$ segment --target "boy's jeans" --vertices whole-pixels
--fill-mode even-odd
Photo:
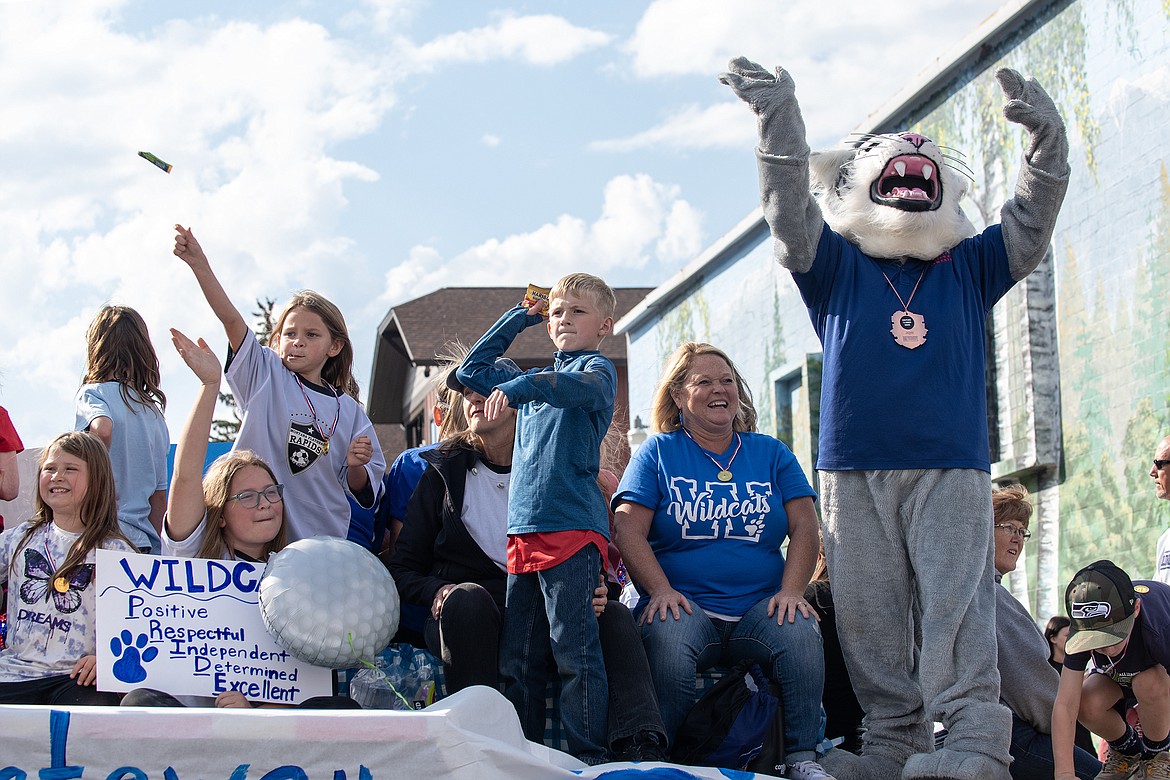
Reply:
[[[591,599],[601,571],[600,551],[590,543],[565,561],[549,569],[529,574],[509,575],[500,659],[506,695],[518,712],[526,739],[542,743],[545,729],[545,693],[550,671],[548,664],[550,651],[561,679],[560,712],[570,752],[586,763],[594,764],[606,761],[607,707],[608,690],[598,630]]]
[[[679,727],[697,699],[695,674],[720,663],[731,665],[749,659],[757,661],[768,677],[780,685],[784,719],[785,753],[789,762],[815,760],[820,722],[824,669],[821,637],[815,619],[802,617],[798,612],[795,623],[778,624],[776,616],[767,616],[769,598],[756,603],[738,622],[711,619],[692,601],[692,615],[680,609],[680,620],[668,613],[665,622],[656,617],[648,624],[641,625],[643,639],[659,699],[664,724],[672,744]]]

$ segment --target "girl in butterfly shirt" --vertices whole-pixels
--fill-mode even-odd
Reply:
[[[316,535],[346,538],[371,549],[375,546],[372,507],[386,467],[372,424],[358,401],[358,386],[352,375],[353,350],[341,312],[330,302],[312,291],[301,291],[285,306],[265,348],[259,343],[213,273],[206,256],[191,231],[177,224],[174,254],[190,266],[210,306],[225,328],[230,346],[225,377],[245,416],[234,449],[250,449],[269,464],[286,491],[284,513],[289,542]],[[351,500],[366,511],[351,511]]]
[[[5,650],[0,651],[0,704],[116,705],[118,695],[96,691],[95,549],[136,551],[119,529],[115,483],[108,453],[100,438],[82,431],[59,435],[44,451],[40,462],[34,518],[0,534],[0,584],[9,584],[8,631]]]

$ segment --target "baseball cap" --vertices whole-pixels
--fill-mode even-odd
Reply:
[[[1067,612],[1071,620],[1070,632],[1066,644],[1066,653],[1073,654],[1108,647],[1126,639],[1133,625],[1136,597],[1131,579],[1124,571],[1108,560],[1099,560],[1079,570],[1066,589],[1065,599]]]
[[[464,385],[460,381],[456,375],[458,365],[452,367],[447,373],[445,379],[445,385],[454,392],[462,394],[464,391]],[[494,365],[496,369],[508,370],[517,373],[521,371],[518,365],[511,359],[504,357],[500,357],[495,360]]]

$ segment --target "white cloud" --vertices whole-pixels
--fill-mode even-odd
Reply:
[[[773,0],[724,0],[718,4],[699,0],[653,0],[625,47],[633,58],[634,72],[643,77],[669,75],[714,73],[724,69],[730,58],[743,54],[764,64],[782,63],[791,70],[799,63],[809,63],[848,51],[848,59],[864,70],[901,79],[912,77],[930,64],[922,54],[941,55],[942,47],[969,32],[986,14],[987,0],[947,0],[914,17],[891,11],[889,6],[867,0],[837,0],[827,5],[816,3],[778,3]],[[877,53],[887,55],[875,59],[869,55]]]
[[[361,50],[362,37],[337,38],[323,24],[286,15],[271,23],[192,16],[137,29],[121,16],[131,7],[121,0],[88,3],[40,2],[0,4],[0,90],[9,109],[0,125],[0,272],[5,318],[21,325],[0,342],[0,402],[13,411],[32,445],[71,425],[73,393],[82,372],[84,328],[102,303],[121,302],[139,309],[149,324],[162,364],[164,388],[172,399],[171,430],[176,434],[193,392],[189,374],[167,345],[166,326],[206,337],[220,352],[224,337],[187,269],[170,253],[175,221],[194,227],[225,287],[248,319],[256,298],[276,297],[281,303],[294,288],[315,287],[350,313],[356,343],[382,316],[371,308],[368,282],[378,275],[353,239],[338,230],[348,205],[346,185],[377,181],[378,171],[335,150],[377,132],[413,69],[400,67],[403,57],[420,56],[419,67],[500,59],[553,65],[610,42],[610,35],[571,24],[558,16],[501,16],[485,27],[438,37],[420,46],[386,35],[377,51]],[[340,26],[359,23],[376,32],[401,29],[418,5],[417,0],[364,0]],[[565,217],[556,224],[499,243],[501,256],[562,252],[574,220]],[[431,272],[422,249],[396,271],[410,287]],[[169,175],[136,156],[138,150],[151,151],[175,166]],[[468,263],[492,256],[487,244],[467,254]],[[544,278],[545,265],[531,261],[527,273]],[[499,144],[499,137],[486,133],[484,146]]]
[[[488,133],[483,135],[481,138],[481,142],[485,147],[492,148],[498,147],[501,143],[501,138],[496,135]]]
[[[695,105],[684,107],[656,126],[626,138],[610,139],[592,142],[589,146],[592,151],[609,152],[629,152],[647,149],[693,149],[726,148],[738,149],[751,148],[756,141],[756,124],[752,114],[739,103],[723,102],[703,108]]]
[[[770,68],[780,63],[793,75],[811,137],[829,142],[845,134],[925,69],[931,68],[988,15],[988,0],[946,0],[931,6],[928,12],[911,17],[869,0],[836,0],[829,9],[820,3],[780,3],[773,0],[724,0],[718,4],[700,0],[653,0],[623,47],[631,59],[630,72],[641,79],[700,75],[713,77],[726,69],[729,59],[741,55]]]
[[[369,29],[379,34],[384,34],[411,20],[421,4],[421,0],[360,0],[356,8],[344,14],[338,23],[346,30],[362,30]]]
[[[681,264],[694,258],[703,247],[703,237],[701,229],[702,217],[701,213],[685,200],[677,200],[672,205],[665,223],[665,228],[656,245],[656,254],[664,261],[673,261]]]
[[[451,64],[515,59],[534,65],[546,66],[566,62],[589,50],[609,44],[613,36],[603,32],[573,25],[562,17],[550,15],[517,16],[506,14],[490,25],[440,36],[420,46],[400,42],[405,58],[416,68],[428,69]]]
[[[782,39],[785,20],[801,13],[799,3],[778,3],[773,0],[724,0],[716,4],[703,0],[656,0],[650,4],[625,47],[633,59],[633,72],[642,77],[688,74],[714,74],[724,67],[731,57],[746,51],[775,50]]]
[[[652,266],[670,272],[701,248],[700,213],[681,197],[677,186],[655,182],[645,174],[615,176],[605,185],[601,215],[591,224],[575,216],[564,215],[531,231],[486,241],[447,260],[432,247],[416,246],[407,259],[386,273],[386,285],[380,302],[389,307],[444,286],[469,286],[537,283],[550,284],[564,274],[579,270],[594,272],[616,285],[630,282],[627,271]]]
[[[173,324],[222,346],[222,330],[201,298],[190,272],[170,252],[175,221],[194,226],[232,298],[248,317],[256,296],[284,297],[295,287],[341,290],[343,277],[334,270],[352,262],[353,242],[334,231],[347,202],[342,186],[351,181],[374,182],[378,173],[359,162],[334,157],[333,146],[371,132],[394,103],[394,79],[318,25],[297,18],[265,26],[244,22],[170,22],[141,35],[123,33],[116,4],[26,3],[0,8],[0,92],[20,102],[0,126],[0,236],[0,271],[6,320],[19,324],[0,345],[0,378],[5,402],[35,444],[72,424],[72,397],[82,373],[84,328],[105,302],[128,303],[143,312],[163,364],[164,389],[177,400],[171,424],[176,435],[191,388],[189,373],[170,352],[165,328]],[[138,150],[152,151],[175,166],[169,175],[136,156]],[[35,397],[38,403],[11,408],[19,397]]]

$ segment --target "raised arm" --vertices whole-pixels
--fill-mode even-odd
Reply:
[[[166,527],[171,540],[180,541],[187,539],[198,527],[206,511],[202,483],[202,473],[208,447],[208,439],[220,387],[221,369],[218,360],[202,338],[196,344],[176,329],[171,329],[172,340],[178,353],[201,381],[201,386],[195,403],[189,415],[177,445],[172,480],[167,504]]]
[[[247,323],[230,299],[212,270],[206,256],[191,230],[175,224],[176,235],[173,253],[187,264],[194,274],[208,303],[217,317],[223,325],[232,350],[238,350],[248,333]]]
[[[581,408],[592,411],[612,407],[615,401],[617,385],[616,369],[608,358],[599,355],[591,357],[578,371],[542,371],[522,374],[500,385],[498,390],[503,392],[512,405],[538,401],[557,408]]]
[[[544,319],[538,314],[532,314],[528,306],[520,304],[504,313],[501,317],[473,346],[456,370],[456,375],[460,383],[488,398],[498,385],[512,379],[521,373],[515,365],[499,360],[514,340],[525,328],[542,323]]]
[[[757,115],[759,138],[757,153],[763,213],[775,240],[775,255],[779,263],[791,272],[806,272],[811,268],[824,223],[820,210],[810,192],[809,165],[810,150],[793,80],[786,70],[778,66],[774,74],[742,57],[730,61],[727,72],[720,75],[719,80],[730,87]]]
[[[1014,197],[1007,201],[1001,209],[1001,222],[1011,275],[1017,281],[1022,279],[1042,261],[1048,249],[1058,214],[1069,183],[1068,143],[1064,124],[1053,101],[1035,79],[1026,80],[1016,71],[1004,68],[995,73],[1007,101],[1003,110],[1005,118],[1022,126],[1029,132],[1023,164],[1017,183]]]

